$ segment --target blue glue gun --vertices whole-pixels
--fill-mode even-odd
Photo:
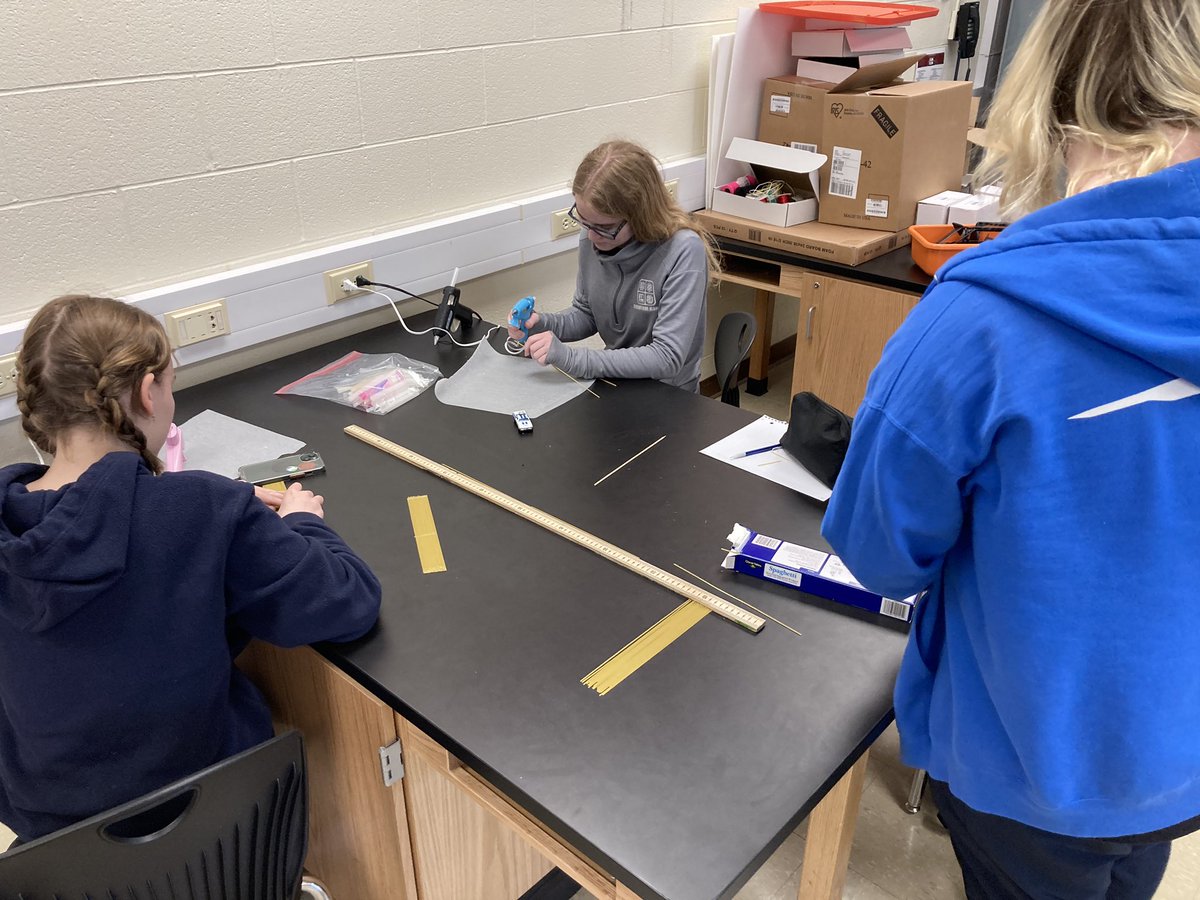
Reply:
[[[532,296],[527,296],[516,303],[511,312],[508,324],[512,327],[519,329],[523,332],[525,340],[529,335],[527,322],[534,310],[535,298]]]

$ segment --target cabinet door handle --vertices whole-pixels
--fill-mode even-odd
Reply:
[[[809,307],[806,319],[806,339],[811,341],[813,334],[813,324],[815,313],[817,308],[815,305]]]

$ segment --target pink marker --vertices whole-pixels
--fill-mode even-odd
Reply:
[[[184,452],[182,431],[173,422],[169,429],[165,444],[165,470],[172,472],[178,472],[184,469],[186,462],[186,457]]]

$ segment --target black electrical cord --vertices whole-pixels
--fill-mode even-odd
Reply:
[[[414,299],[420,300],[434,307],[440,307],[439,303],[426,298],[400,287],[383,283],[371,282],[361,275],[355,277],[355,284],[361,287],[384,287],[404,294]],[[468,311],[470,311],[474,319],[482,324],[484,318],[473,309]]]
[[[424,302],[435,307],[439,307],[438,303],[416,294],[403,288],[383,283],[379,283],[368,280],[361,275],[355,277],[355,284],[361,287],[384,287],[401,293],[413,298]]]

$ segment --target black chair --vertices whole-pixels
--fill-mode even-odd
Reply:
[[[755,338],[757,325],[753,316],[745,312],[736,311],[725,314],[719,323],[714,344],[714,361],[717,379],[721,389],[721,401],[736,406],[740,406],[740,395],[737,385],[740,365],[747,356]]]
[[[302,870],[307,848],[307,783],[303,742],[299,732],[291,731],[154,792],[0,855],[0,900],[56,900],[60,898],[171,898],[181,900],[295,900],[303,896],[327,896],[302,885]]]

